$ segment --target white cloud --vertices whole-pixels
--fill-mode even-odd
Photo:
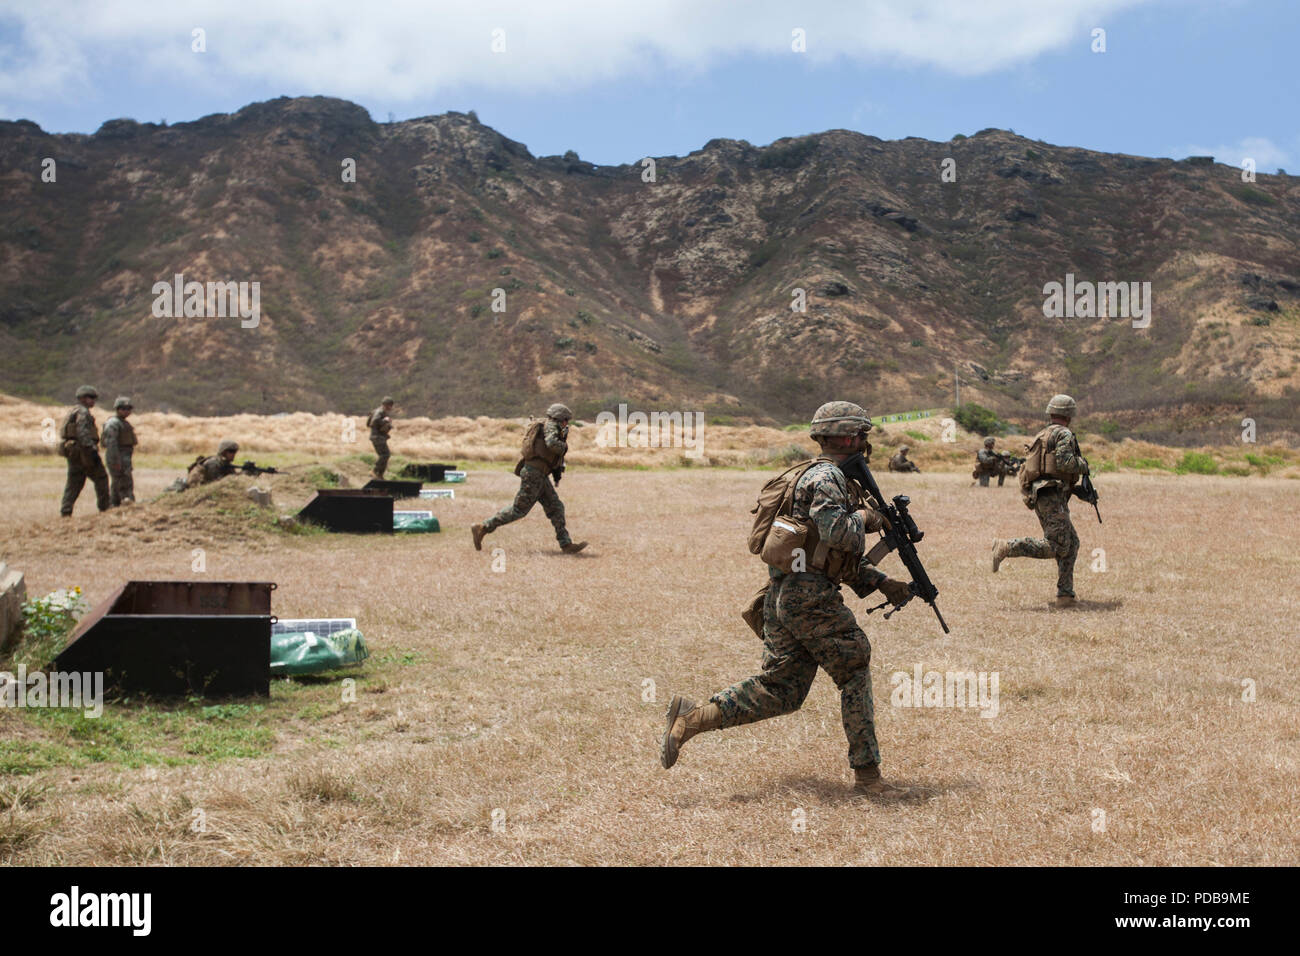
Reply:
[[[1278,168],[1286,168],[1292,164],[1292,153],[1286,148],[1276,144],[1266,137],[1245,137],[1234,145],[1220,145],[1216,147],[1193,145],[1172,152],[1173,158],[1184,158],[1188,156],[1213,156],[1216,162],[1240,167],[1245,158],[1254,159],[1257,171],[1271,173]]]
[[[816,63],[843,56],[866,62],[927,66],[966,76],[996,71],[1073,44],[1087,50],[1091,30],[1115,12],[1154,0],[1015,0],[810,0],[797,4],[773,0],[618,0],[391,0],[385,3],[359,3],[354,0],[198,0],[184,5],[123,0],[77,0],[45,4],[8,2],[4,17],[20,26],[17,48],[0,52],[0,95],[59,100],[93,88],[102,71],[128,69],[144,79],[212,86],[247,80],[281,89],[396,102],[415,100],[449,85],[470,84],[504,90],[567,91],[626,76],[650,76],[652,67],[693,74],[734,55],[789,55],[795,27],[807,32],[807,56]],[[207,30],[207,53],[191,53],[189,32],[196,26]],[[506,53],[491,52],[492,29],[504,29]]]

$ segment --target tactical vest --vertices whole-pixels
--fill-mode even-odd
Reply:
[[[1026,447],[1026,460],[1019,473],[1019,480],[1022,493],[1030,496],[1034,482],[1045,479],[1057,481],[1064,489],[1069,490],[1078,481],[1079,475],[1060,472],[1057,467],[1055,451],[1057,446],[1058,428],[1063,427],[1053,424],[1043,428]],[[1076,437],[1074,453],[1079,454]]]
[[[79,405],[70,410],[65,419],[60,432],[61,438],[59,449],[59,453],[62,457],[69,458],[73,449],[77,446],[79,439],[76,424],[78,414],[84,410],[89,414],[89,410]],[[99,440],[99,434],[92,415],[90,416],[91,428],[96,447]]]
[[[540,420],[528,424],[521,446],[521,457],[514,471],[518,474],[523,465],[528,465],[545,474],[552,472],[563,464],[565,452],[555,452],[546,445],[544,432],[545,420]]]
[[[119,448],[129,450],[138,444],[133,428],[126,419],[121,419],[114,415],[106,423],[101,439],[101,444],[106,447],[109,436],[113,435]],[[115,418],[119,423],[116,427],[110,429],[109,425]]]
[[[391,419],[385,413],[381,405],[367,416],[366,425],[370,430],[371,438],[378,437],[386,438],[392,427]]]

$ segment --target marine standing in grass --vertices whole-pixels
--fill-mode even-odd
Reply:
[[[533,422],[526,428],[519,461],[515,467],[515,474],[520,477],[520,488],[512,504],[480,524],[473,525],[471,529],[475,550],[481,550],[483,537],[503,525],[519,520],[540,500],[545,514],[553,525],[562,551],[567,554],[577,553],[587,546],[587,541],[574,543],[566,529],[564,505],[559,498],[556,488],[565,469],[564,460],[568,450],[567,439],[572,413],[564,404],[550,405],[543,421]]]
[[[127,420],[134,409],[129,397],[121,396],[115,401],[115,414],[107,420],[102,432],[101,441],[104,448],[104,456],[111,481],[111,503],[113,507],[134,503],[133,472],[133,450],[137,443],[133,427]]]
[[[380,406],[370,413],[366,421],[371,431],[369,437],[377,456],[372,474],[376,478],[382,480],[390,459],[390,452],[388,438],[392,428],[392,412],[395,404],[393,398],[386,396],[382,400]]]
[[[84,385],[76,391],[77,404],[67,413],[61,429],[59,453],[68,460],[66,482],[61,504],[61,515],[69,518],[72,514],[75,503],[88,477],[94,485],[98,510],[102,512],[111,507],[111,501],[108,477],[99,453],[99,435],[91,410],[97,401],[97,390],[90,386]]]
[[[790,515],[808,526],[806,571],[786,573],[769,566],[770,583],[763,603],[763,672],[716,693],[700,706],[680,696],[672,697],[660,751],[662,766],[673,767],[682,745],[698,733],[742,725],[796,711],[802,706],[820,665],[840,689],[842,725],[848,741],[848,761],[855,774],[855,791],[877,799],[893,800],[920,797],[919,791],[890,784],[881,779],[870,673],[870,644],[840,594],[841,585],[847,584],[860,598],[877,589],[892,603],[899,606],[912,596],[907,583],[888,578],[865,559],[866,532],[880,530],[885,520],[855,483],[837,467],[853,455],[871,450],[866,436],[871,426],[866,410],[849,402],[831,402],[817,409],[809,434],[821,445],[822,455],[795,480]]]
[[[1056,607],[1061,608],[1075,605],[1073,574],[1080,542],[1069,515],[1069,502],[1073,488],[1080,478],[1090,473],[1087,461],[1082,457],[1077,439],[1069,427],[1077,409],[1075,399],[1059,393],[1046,406],[1051,423],[1038,433],[1028,447],[1027,459],[1020,472],[1021,487],[1025,504],[1038,515],[1044,537],[1025,537],[1006,540],[994,539],[992,547],[992,571],[997,572],[1002,561],[1013,556],[1056,560],[1058,567]]]
[[[919,473],[919,467],[907,457],[909,450],[909,446],[905,445],[901,445],[898,449],[897,453],[889,459],[888,464],[889,471],[894,472],[904,472]]]
[[[1005,461],[994,451],[995,441],[994,437],[990,436],[983,439],[983,447],[977,451],[977,462],[972,477],[978,480],[980,487],[989,487],[989,477],[997,475],[999,488],[1003,485],[1008,469]]]

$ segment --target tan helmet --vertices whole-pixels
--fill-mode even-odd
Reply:
[[[76,398],[79,399],[86,397],[98,398],[98,392],[93,386],[87,385],[83,385],[76,390]]]
[[[1068,418],[1073,418],[1077,410],[1077,405],[1074,399],[1068,395],[1062,394],[1057,394],[1048,403],[1046,411],[1048,416],[1059,415]]]
[[[990,436],[984,439],[983,442],[984,446],[990,448],[994,447],[995,443],[994,437]]]
[[[127,408],[133,408],[130,398],[126,396],[119,396],[114,403],[114,409]]]
[[[571,410],[566,406],[559,403],[555,403],[548,407],[546,411],[546,417],[557,420],[571,420],[573,416]]]
[[[224,440],[219,443],[218,450],[219,455],[224,454],[227,452],[238,452],[239,448],[238,443],[232,440]]]
[[[835,401],[824,404],[816,410],[810,429],[810,437],[815,438],[837,436],[851,436],[871,429],[871,423],[865,409],[858,405],[844,401]]]
[[[910,446],[906,445],[899,445],[899,453],[906,454],[909,450]]]

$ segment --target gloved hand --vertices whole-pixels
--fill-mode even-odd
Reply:
[[[887,522],[883,514],[867,506],[863,506],[860,510],[864,519],[864,530],[869,533],[879,531],[883,528],[887,527]]]
[[[878,590],[895,606],[901,606],[913,597],[909,584],[905,582],[887,578],[877,585]]]

